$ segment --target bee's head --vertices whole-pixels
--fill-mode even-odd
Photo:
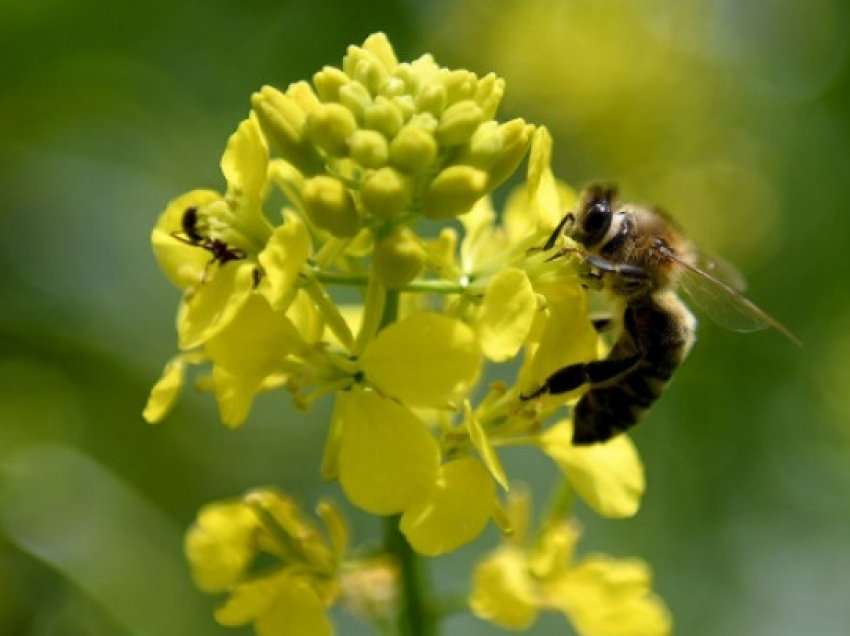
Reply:
[[[616,196],[616,188],[608,186],[593,185],[582,194],[577,212],[570,232],[573,239],[587,247],[591,247],[602,241],[609,229],[613,218],[613,202]]]

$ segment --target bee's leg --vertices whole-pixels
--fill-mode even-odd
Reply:
[[[634,369],[644,357],[639,353],[623,358],[607,359],[570,365],[563,368],[550,375],[541,387],[529,394],[520,396],[522,400],[530,400],[544,393],[555,394],[564,393],[578,388],[585,384],[596,385],[607,383],[612,381]]]
[[[598,283],[599,279],[607,275],[615,277],[614,289],[619,293],[625,295],[632,295],[647,288],[651,282],[648,272],[643,268],[629,264],[615,263],[592,254],[586,257],[586,263],[593,269],[585,274],[585,278]]]
[[[206,284],[208,277],[208,271],[211,265],[212,265],[217,261],[217,257],[213,256],[205,265],[202,275],[201,280],[201,284]]]
[[[529,249],[527,253],[535,253],[541,251],[548,251],[554,246],[567,224],[575,221],[575,215],[571,212],[567,212],[550,235],[542,247],[534,247]]]

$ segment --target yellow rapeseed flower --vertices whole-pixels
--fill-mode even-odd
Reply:
[[[639,559],[616,559],[603,555],[591,555],[576,560],[574,550],[580,534],[575,524],[567,521],[549,521],[536,541],[532,541],[521,531],[483,560],[475,568],[470,607],[478,617],[507,629],[525,630],[535,622],[540,611],[557,611],[567,618],[580,636],[668,636],[672,630],[672,622],[666,606],[651,590],[651,574],[647,565]],[[527,525],[527,519],[511,519],[518,529]]]

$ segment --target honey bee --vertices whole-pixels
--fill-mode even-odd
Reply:
[[[210,252],[212,257],[207,266],[217,263],[223,265],[231,261],[245,259],[246,255],[243,250],[229,246],[222,240],[208,237],[203,235],[198,226],[198,209],[194,205],[186,208],[181,218],[181,225],[182,233],[172,232],[172,237],[186,244],[204,249]],[[206,280],[206,267],[203,274]]]
[[[623,304],[622,331],[605,359],[566,366],[550,375],[541,387],[521,398],[527,401],[545,393],[559,394],[587,385],[588,390],[575,406],[573,444],[580,445],[605,441],[635,425],[641,416],[657,399],[695,342],[697,320],[675,291],[683,288],[707,314],[723,326],[740,331],[751,331],[771,326],[799,345],[799,340],[784,326],[755,305],[742,294],[743,280],[731,266],[703,256],[662,210],[617,202],[615,188],[595,184],[583,192],[576,211],[567,213],[542,247],[544,251],[552,250],[563,232],[568,234],[579,246],[558,249],[551,258],[578,252],[582,259],[586,286],[609,290]]]

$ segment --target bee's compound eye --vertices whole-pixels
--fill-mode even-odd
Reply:
[[[588,236],[593,236],[600,232],[607,230],[608,225],[610,225],[612,212],[609,206],[603,202],[597,202],[592,205],[586,213],[583,222],[583,229]]]

